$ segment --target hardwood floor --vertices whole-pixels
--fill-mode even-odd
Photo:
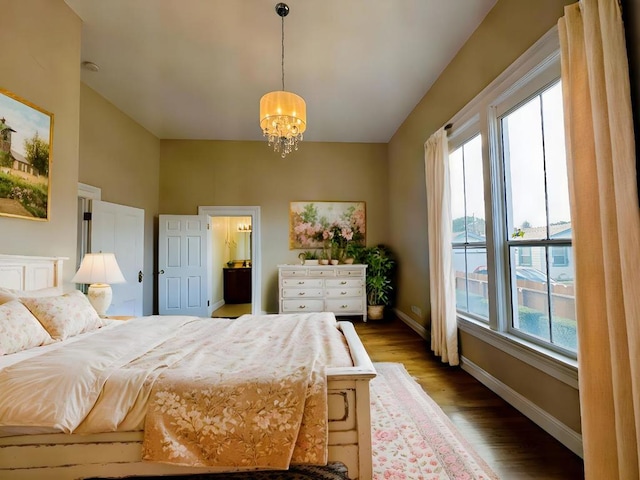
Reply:
[[[245,303],[243,304],[225,304],[221,307],[213,312],[211,316],[213,318],[236,318],[242,315],[246,314],[250,314],[252,311],[252,303]]]
[[[373,362],[402,362],[408,371],[440,406],[467,440],[503,480],[540,479],[584,479],[583,461],[560,443],[462,369],[445,365],[431,353],[429,346],[422,338],[399,319],[391,321],[373,322],[354,321],[355,327]]]

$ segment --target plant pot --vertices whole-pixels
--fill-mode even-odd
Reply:
[[[320,259],[319,262],[320,265],[328,265],[329,261],[328,259]]]
[[[317,266],[318,264],[318,260],[316,259],[305,259],[304,261],[304,265],[311,266]]]
[[[354,258],[350,257],[344,259],[344,264],[353,264],[354,262]]]
[[[380,320],[384,318],[384,305],[368,305],[367,308],[367,318],[370,320]]]
[[[331,259],[330,262],[332,265],[338,265],[339,263],[340,262],[336,259]]]

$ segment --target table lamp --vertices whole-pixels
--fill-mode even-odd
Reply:
[[[118,265],[114,253],[86,253],[78,270],[72,280],[73,283],[89,284],[88,294],[87,295],[90,302],[99,315],[102,317],[106,316],[106,312],[110,305],[112,300],[112,290],[110,284],[119,283],[125,283],[125,279]]]

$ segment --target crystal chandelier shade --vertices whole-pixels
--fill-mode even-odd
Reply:
[[[298,149],[298,145],[303,139],[303,134],[306,129],[306,104],[303,98],[291,92],[285,91],[284,82],[284,18],[289,12],[289,7],[283,3],[278,3],[275,8],[277,13],[282,19],[282,90],[267,93],[260,99],[260,126],[264,135],[268,140],[268,145],[281,154],[282,159],[292,151]]]
[[[269,146],[273,146],[274,150],[280,153],[283,158],[293,150],[297,150],[299,142],[303,140],[303,134],[306,129],[306,104],[302,97],[288,91],[276,91],[265,94],[260,100],[260,125],[263,131],[263,135],[267,137]]]

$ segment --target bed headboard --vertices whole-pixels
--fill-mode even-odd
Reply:
[[[63,261],[69,259],[66,257],[54,257],[32,256],[12,255],[0,254],[0,287],[22,290],[35,290],[43,288],[56,287],[62,289],[63,282],[62,279],[62,265]]]

